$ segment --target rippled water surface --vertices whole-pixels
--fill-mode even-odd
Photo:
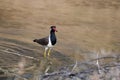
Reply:
[[[51,67],[51,71],[52,69],[53,71],[60,65],[64,63],[65,66],[67,62],[70,63],[72,62],[68,61],[66,61],[70,59],[66,57],[66,60],[64,55],[58,52],[54,52],[58,54],[57,55],[55,54],[50,57],[53,59],[46,61],[45,59],[44,61],[43,54],[44,48],[41,47],[43,46],[39,46],[34,43],[33,42],[31,38],[30,40],[26,37],[24,37],[24,29],[10,28],[1,28],[0,31],[1,35],[0,36],[0,67],[6,70],[8,70],[16,73],[21,75],[22,74],[24,73],[23,77],[26,78],[31,79],[29,78],[33,77],[34,73],[33,72],[37,73],[38,71],[39,73],[39,70],[44,72],[45,68],[47,68],[48,65],[49,67],[49,62],[53,64],[55,66]],[[6,79],[5,75],[3,78],[1,75],[0,79],[2,79],[2,80]],[[9,78],[10,80],[14,79],[14,77],[13,78]],[[9,74],[6,76],[10,76],[12,74]],[[53,51],[52,52],[53,54]],[[58,63],[59,62],[61,63]]]
[[[53,1],[49,0],[34,0],[36,1],[30,0],[0,0],[0,66],[4,68],[12,69],[16,71],[20,74],[24,73],[24,71],[30,73],[39,69],[44,72],[44,67],[51,65],[52,65],[50,71],[52,71],[61,67],[65,65],[71,64],[75,62],[75,60],[81,61],[86,60],[93,58],[96,58],[96,53],[97,53],[101,52],[103,56],[104,55],[119,54],[120,50],[120,26],[119,28],[120,22],[120,8],[118,2],[114,1],[114,6],[111,0],[108,5],[107,2],[104,3],[100,1],[99,2],[95,1],[90,2],[87,0],[85,2],[82,0],[80,4],[78,4],[79,0],[74,1],[72,0],[62,0],[58,1],[54,0]],[[52,53],[50,59],[48,59],[48,63],[43,57],[44,48],[41,46],[33,42],[33,39],[45,37],[49,35],[49,30],[51,25],[56,25],[57,27],[58,32],[56,33],[58,40],[58,41],[55,47],[53,48]],[[28,69],[29,70],[24,70],[24,69]],[[20,69],[20,73],[18,69]]]

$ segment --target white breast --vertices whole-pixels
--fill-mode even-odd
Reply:
[[[49,47],[53,47],[50,39],[50,34],[49,37],[49,42],[47,46]]]

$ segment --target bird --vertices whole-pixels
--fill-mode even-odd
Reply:
[[[57,42],[57,38],[55,32],[57,32],[56,26],[51,26],[50,28],[50,32],[49,36],[39,39],[34,39],[33,42],[35,42],[41,45],[45,48],[44,53],[44,58],[47,58],[45,57],[50,56],[50,52],[53,47],[56,43]]]

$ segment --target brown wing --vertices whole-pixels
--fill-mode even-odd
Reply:
[[[36,42],[44,46],[45,45],[47,45],[49,40],[48,41],[48,37],[44,37],[46,38],[37,39],[37,41]]]

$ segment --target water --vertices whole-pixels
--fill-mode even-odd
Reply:
[[[26,73],[27,71],[28,75],[37,70],[40,70],[44,72],[44,68],[41,67],[45,67],[49,66],[49,63],[52,62],[52,66],[50,70],[49,69],[50,72],[55,70],[56,69],[65,65],[71,64],[76,60],[87,60],[92,58],[96,58],[96,54],[92,52],[94,52],[94,50],[97,52],[102,49],[103,50],[104,54],[102,55],[106,55],[109,54],[109,52],[104,52],[104,50],[116,51],[118,52],[120,51],[119,40],[119,29],[120,31],[119,22],[119,11],[120,9],[117,4],[117,8],[112,7],[115,5],[110,6],[110,4],[108,7],[106,2],[105,5],[105,9],[101,6],[96,7],[96,5],[100,5],[99,2],[96,4],[92,6],[90,2],[90,7],[86,5],[82,5],[85,3],[76,4],[76,3],[80,3],[76,1],[75,4],[73,2],[65,0],[57,1],[55,0],[51,2],[50,0],[40,0],[42,1],[36,0],[37,1],[29,0],[12,0],[14,1],[6,0],[0,0],[0,65],[3,69],[8,70],[17,71],[18,74]],[[52,25],[57,25],[58,33],[56,33],[58,39],[58,43],[57,44],[53,49],[51,56],[51,59],[47,62],[43,57],[44,48],[41,46],[37,44],[33,43],[33,39],[37,38],[41,38],[49,35],[49,27]],[[116,54],[111,52],[110,53],[114,54]],[[88,1],[87,4],[89,3]]]
[[[39,45],[34,43],[32,39],[29,40],[27,37],[24,37],[24,32],[25,30],[21,28],[19,29],[15,28],[11,28],[1,27],[0,30],[1,35],[0,38],[0,55],[1,53],[0,59],[0,63],[1,71],[3,71],[4,73],[0,75],[5,75],[5,72],[4,71],[7,70],[7,76],[13,75],[14,71],[17,74],[22,75],[22,77],[26,78],[27,74],[29,79],[30,78],[36,73],[39,73],[40,70],[42,75],[43,72],[44,74],[44,72],[48,66],[50,66],[50,70],[49,71],[51,72],[63,66],[64,65],[71,64],[73,61],[68,57],[64,55],[57,51],[52,51],[52,53],[51,58],[47,60],[43,58],[44,47],[43,49],[43,47]],[[9,71],[12,72],[13,72],[13,73],[9,73]],[[8,79],[12,80],[13,79],[7,78]],[[4,80],[3,78],[2,80]],[[32,76],[29,76],[30,75]]]

